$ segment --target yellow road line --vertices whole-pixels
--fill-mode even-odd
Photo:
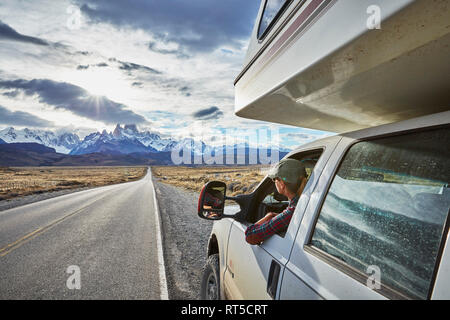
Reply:
[[[84,207],[55,221],[44,227],[39,228],[16,241],[12,243],[1,249],[0,250],[0,257],[2,257],[20,247],[27,242],[33,238],[43,233],[52,228],[52,227],[73,215],[79,212],[84,209],[86,208]]]
[[[108,194],[103,197],[94,201],[91,203],[63,217],[52,222],[45,227],[41,227],[30,233],[11,243],[1,249],[0,250],[0,257],[4,257],[9,253],[20,247],[27,242],[33,238],[39,235],[44,233],[49,230],[56,225],[68,218],[82,211],[88,207],[104,199]]]
[[[42,228],[38,228],[38,229],[28,234],[14,242],[9,244],[3,248],[1,250],[0,248],[0,253],[6,250],[20,242],[23,241],[28,238],[35,234],[41,230],[42,230]],[[0,256],[2,256],[1,254]]]

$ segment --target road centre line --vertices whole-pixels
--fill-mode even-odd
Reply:
[[[110,194],[108,194],[96,200],[79,209],[56,220],[47,225],[48,226],[41,227],[13,242],[0,249],[0,257],[4,257],[9,253],[20,247],[32,239],[44,233],[61,222],[78,213],[82,211],[88,207],[106,198]]]

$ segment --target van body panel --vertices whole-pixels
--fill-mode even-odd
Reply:
[[[345,151],[353,141],[351,138],[343,138],[337,146],[333,155],[332,155],[322,173],[317,186],[311,197],[310,201],[297,235],[290,260],[286,267],[297,277],[297,282],[301,285],[305,285],[310,289],[306,291],[305,296],[299,296],[298,299],[302,299],[309,296],[314,293],[328,300],[343,299],[383,299],[383,297],[367,287],[349,277],[345,274],[306,251],[303,249],[309,239],[315,223],[321,203],[326,195],[326,191],[336,169],[340,162]]]
[[[450,118],[450,112],[445,112],[438,114],[419,118],[345,134],[325,167],[315,190],[312,195],[300,226],[290,259],[286,267],[285,275],[290,274],[296,277],[298,286],[304,289],[296,294],[298,299],[308,299],[315,294],[326,299],[387,299],[387,297],[371,289],[366,285],[338,269],[330,263],[319,258],[308,249],[308,242],[311,236],[324,199],[336,171],[347,151],[354,143],[368,139],[418,131],[422,129],[435,128],[444,125],[448,125]],[[439,271],[436,278],[432,299],[448,299],[450,293],[448,289],[449,253],[447,242],[440,262]],[[282,295],[291,297],[286,288],[282,284]],[[293,282],[295,280],[290,276],[289,281]],[[401,299],[401,293],[397,296]],[[292,282],[289,287],[293,286]]]
[[[271,298],[266,291],[270,265],[273,258],[265,251],[261,247],[248,245],[245,241],[245,235],[246,225],[235,220],[231,229],[227,254],[227,265],[223,284],[229,298],[235,300],[249,299],[254,300],[267,300]]]
[[[381,126],[329,137],[307,144],[290,153],[285,157],[290,157],[322,148],[324,152],[315,166],[310,179],[300,199],[288,229],[284,237],[275,235],[260,245],[252,246],[246,243],[244,232],[249,223],[243,223],[227,218],[214,222],[212,235],[216,236],[219,244],[221,276],[221,298],[240,299],[272,299],[267,292],[267,284],[271,262],[277,262],[281,267],[275,299],[388,299],[387,296],[369,287],[364,281],[358,280],[334,265],[331,258],[325,259],[308,246],[320,210],[334,176],[347,151],[353,144],[362,141],[418,132],[448,125],[450,121],[450,111]],[[450,265],[448,244],[446,241],[440,262],[431,299],[449,299],[448,278]],[[225,214],[233,214],[239,210],[238,206],[228,206]],[[256,194],[267,177],[265,177],[254,192]],[[408,298],[399,294],[397,298]]]
[[[285,268],[283,279],[281,285],[279,299],[282,300],[324,300],[320,295],[297,276],[298,272],[295,273],[288,268]]]
[[[224,274],[226,271],[226,258],[228,243],[229,235],[233,221],[232,219],[225,219],[214,222],[209,239],[209,241],[214,238],[216,239],[218,247],[219,255],[220,281],[220,283],[224,284]],[[224,286],[222,284],[220,287],[220,295],[221,299],[226,299],[226,294],[224,290]],[[226,215],[231,211],[234,212],[237,206],[233,206],[227,207],[226,205],[225,210]],[[208,251],[207,255],[210,253]]]
[[[439,269],[435,280],[435,284],[433,292],[431,299],[436,300],[450,300],[450,257],[449,234],[447,234],[444,251],[440,261]]]
[[[300,198],[292,219],[286,232],[283,236],[275,235],[265,241],[261,245],[253,246],[245,242],[245,230],[251,224],[236,221],[232,224],[228,247],[226,271],[224,274],[224,289],[229,297],[236,299],[269,299],[271,298],[266,291],[270,268],[272,262],[278,263],[281,269],[279,279],[278,286],[280,286],[285,266],[289,259],[295,237],[305,209],[309,200],[309,196],[315,188],[321,172],[339,141],[342,137],[334,136],[317,143],[310,144],[306,147],[298,149],[294,153],[290,153],[288,156],[303,154],[308,154],[311,152],[321,151],[322,153],[318,161],[315,165],[308,182]],[[255,190],[256,195],[259,190]]]
[[[235,85],[235,113],[241,117],[341,133],[391,123],[448,110],[450,103],[450,66],[447,62],[450,55],[450,13],[448,1],[408,0],[367,0],[351,1],[330,1],[325,8],[317,7],[321,12],[313,21],[304,21],[309,25],[295,33],[275,51],[269,45],[264,51],[239,78]],[[381,9],[381,30],[369,30],[366,23],[370,16],[366,12],[373,5]],[[302,12],[317,1],[306,1],[272,42],[273,47]],[[289,9],[284,16],[285,20],[290,14]],[[258,42],[253,33],[252,42]],[[253,46],[251,54],[257,54]],[[291,7],[299,3],[295,1]]]

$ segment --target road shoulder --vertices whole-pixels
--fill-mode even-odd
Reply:
[[[161,216],[161,221],[163,233],[163,239],[164,257],[166,265],[166,274],[170,299],[181,300],[196,300],[200,298],[200,288],[201,270],[206,261],[206,249],[208,240],[212,227],[212,223],[198,218],[196,211],[198,198],[198,193],[189,191],[160,182],[154,178],[154,183]]]

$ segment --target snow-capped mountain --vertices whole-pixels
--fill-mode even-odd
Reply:
[[[130,124],[122,126],[118,123],[112,133],[105,130],[89,134],[81,142],[77,134],[69,133],[57,134],[50,131],[24,129],[22,130],[16,130],[11,127],[0,131],[0,145],[3,139],[5,143],[37,143],[55,149],[57,153],[62,153],[72,155],[83,155],[97,153],[112,155],[125,155],[134,154],[134,156],[150,158],[169,159],[173,156],[189,153],[193,157],[203,156],[207,158],[214,155],[225,155],[232,150],[237,159],[237,155],[246,155],[247,161],[251,161],[264,155],[266,150],[262,147],[251,147],[246,143],[242,143],[226,146],[214,146],[207,144],[203,141],[194,139],[190,137],[177,140],[170,138],[162,138],[158,133],[147,131],[139,131],[135,124]],[[271,148],[270,154],[274,151],[278,151],[281,159],[289,150]],[[259,155],[261,150],[263,155]]]
[[[145,146],[156,150],[160,152],[171,151],[173,147],[178,143],[171,139],[163,139],[157,134],[149,131],[139,132],[135,124],[127,124],[122,128],[118,123],[116,127],[112,134],[115,138],[123,138],[136,139]]]
[[[86,136],[82,142],[69,153],[72,155],[78,155],[92,153],[96,152],[112,154],[126,154],[140,152],[140,153],[155,152],[156,150],[150,147],[144,145],[134,136],[119,135],[115,136],[114,133],[109,133],[105,130],[101,133],[97,132]]]
[[[81,142],[77,134],[71,133],[67,133],[57,134],[51,131],[46,131],[35,129],[32,130],[27,128],[19,130],[17,130],[13,127],[9,127],[0,131],[0,139],[7,143],[36,143],[41,144],[48,147],[53,148],[59,153],[67,154],[75,147]]]
[[[149,131],[142,132],[138,131],[137,127],[133,124],[122,127],[118,123],[113,132],[109,133],[104,130],[102,133],[97,132],[86,136],[82,142],[69,153],[75,155],[99,152],[114,154],[146,153],[153,152],[160,152],[171,151],[172,146],[177,142],[170,139],[163,139],[158,135]]]

